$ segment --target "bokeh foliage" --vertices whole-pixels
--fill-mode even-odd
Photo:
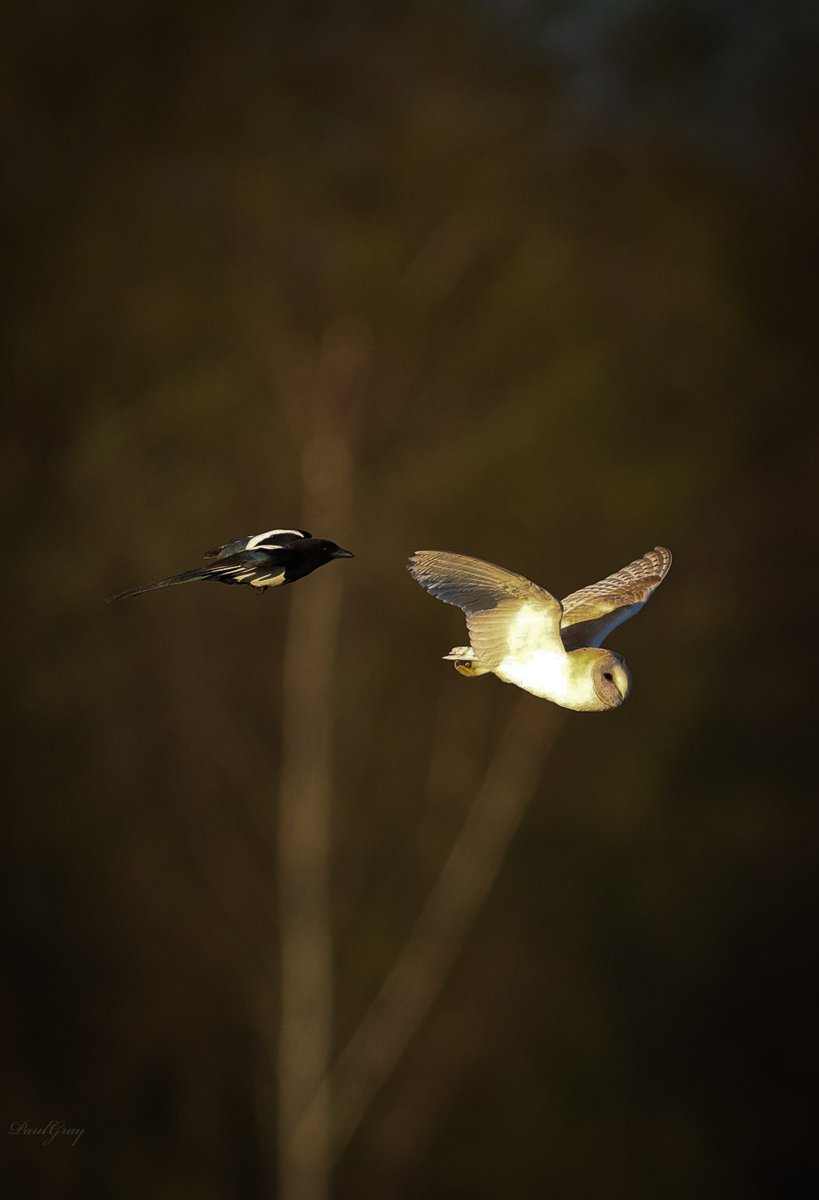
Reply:
[[[333,873],[339,1043],[394,959],[454,835],[514,696],[494,680],[466,684],[436,660],[461,634],[458,618],[414,589],[401,564],[416,546],[448,547],[506,563],[563,595],[662,541],[675,551],[674,572],[642,617],[615,635],[635,674],[634,697],[615,715],[569,719],[502,874],[442,998],[336,1171],[338,1196],[778,1197],[803,1194],[817,1175],[806,1099],[815,1076],[815,881],[814,688],[804,631],[816,510],[815,329],[817,26],[808,6],[675,3],[162,5],[135,0],[126,4],[43,3],[28,9],[7,52],[8,427],[3,470],[15,516],[7,542],[9,801],[4,906],[8,952],[9,1120],[64,1119],[89,1131],[77,1150],[6,1140],[25,1195],[36,1179],[50,1195],[248,1197],[270,1194],[275,1155],[265,1023],[275,1024],[275,830],[281,661],[287,607],[321,591],[321,572],[286,596],[198,586],[103,610],[101,595],[193,564],[207,545],[275,525],[301,524],[300,411],[320,391],[353,447],[355,512],[349,528],[320,530],[357,550],[345,573],[345,608],[338,657],[338,776]]]

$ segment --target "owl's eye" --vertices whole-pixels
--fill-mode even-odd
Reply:
[[[610,682],[613,682],[613,677],[612,673],[608,672],[604,672],[603,677],[604,679]]]

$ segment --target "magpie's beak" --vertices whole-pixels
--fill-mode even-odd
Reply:
[[[335,559],[351,559],[356,556],[350,551],[340,547],[337,547],[335,551],[333,551],[331,557]]]

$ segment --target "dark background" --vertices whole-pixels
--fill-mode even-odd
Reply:
[[[816,1184],[816,665],[811,665],[816,509],[817,8],[797,2],[369,3],[65,3],[27,5],[4,44],[7,440],[2,458],[11,522],[5,538],[6,812],[3,832],[5,1122],[60,1119],[88,1130],[78,1146],[3,1136],[16,1196],[250,1198],[276,1192],[270,1031],[276,1027],[276,827],[284,650],[290,605],[320,604],[333,570],[344,592],[336,652],[332,882],[336,1044],[341,1046],[404,943],[517,696],[492,678],[466,683],[437,658],[463,635],[458,615],[427,598],[402,571],[407,552],[428,545],[480,555],[526,573],[562,596],[662,542],[676,557],[670,577],[641,616],[612,637],[635,675],[629,704],[607,716],[568,715],[501,872],[437,1001],[334,1170],[337,1197],[778,1198],[808,1195]],[[320,531],[357,551],[283,593],[195,586],[103,608],[103,595],[195,565],[206,546],[271,527],[306,524],[302,415],[328,413],[350,467],[351,507]],[[306,472],[332,471],[334,437]]]

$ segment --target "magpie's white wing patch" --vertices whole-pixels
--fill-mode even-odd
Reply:
[[[481,665],[491,669],[510,656],[528,655],[543,650],[562,650],[560,631],[561,604],[546,591],[522,576],[491,563],[454,553],[438,551],[417,551],[410,559],[408,569],[415,580],[435,597],[464,610],[475,658]]]
[[[274,529],[252,537],[248,540],[246,546],[246,550],[265,549],[282,549],[289,543],[301,539],[309,538],[313,535],[306,531],[290,529]]]
[[[561,634],[567,651],[582,647],[599,647],[613,630],[640,610],[667,574],[672,562],[671,552],[663,547],[657,547],[618,572],[573,593],[562,601],[563,611]]]
[[[224,558],[247,550],[268,550],[283,549],[297,540],[313,537],[308,531],[289,529],[273,529],[260,534],[238,539],[213,548],[205,553],[205,557],[212,558]]]

